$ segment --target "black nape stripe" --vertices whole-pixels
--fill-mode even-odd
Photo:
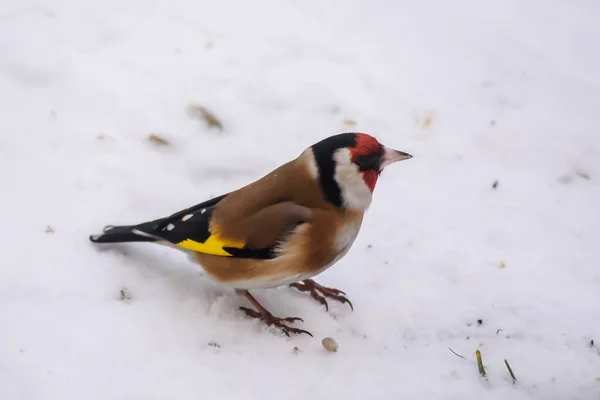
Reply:
[[[356,146],[356,133],[342,133],[325,139],[313,145],[312,148],[319,173],[319,182],[326,200],[335,206],[341,208],[343,204],[342,200],[341,191],[335,179],[335,162],[333,158],[334,152],[339,149]]]

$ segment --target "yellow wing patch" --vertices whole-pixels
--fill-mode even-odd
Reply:
[[[241,249],[244,247],[244,243],[242,242],[221,238],[214,234],[213,234],[203,243],[198,242],[188,238],[176,244],[179,246],[190,250],[208,254],[222,256],[232,256],[222,248],[229,247]]]

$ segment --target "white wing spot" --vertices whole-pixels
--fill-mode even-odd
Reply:
[[[171,223],[167,225],[166,229],[169,231],[173,230],[175,226]]]
[[[182,219],[182,221],[186,221],[193,217],[193,214],[189,214],[185,215]]]
[[[205,208],[201,210],[201,214],[204,214],[206,212],[206,208]]]

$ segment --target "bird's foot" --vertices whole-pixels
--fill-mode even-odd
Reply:
[[[273,325],[283,330],[284,333],[289,337],[291,332],[296,334],[305,333],[312,337],[313,335],[308,331],[288,326],[284,322],[292,323],[296,321],[300,321],[304,322],[301,318],[297,317],[280,318],[274,316],[267,310],[246,290],[236,290],[237,293],[246,297],[257,310],[253,310],[245,307],[240,307],[240,310],[245,312],[248,316],[262,320],[269,326]]]
[[[279,328],[289,337],[291,333],[299,334],[304,333],[313,336],[311,333],[305,330],[291,327],[283,323],[285,322],[292,323],[296,321],[303,321],[300,317],[293,317],[281,318],[273,316],[271,313],[265,310],[260,312],[244,307],[240,307],[240,310],[245,312],[250,317],[259,319],[266,323],[269,326],[273,325]]]
[[[328,304],[325,298],[326,297],[333,299],[342,303],[348,304],[353,311],[353,306],[351,302],[344,296],[345,294],[344,292],[337,289],[325,287],[317,283],[311,279],[300,281],[289,285],[303,292],[310,292],[312,298],[313,298],[325,306],[325,307],[328,312]]]

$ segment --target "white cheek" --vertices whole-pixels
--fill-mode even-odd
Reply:
[[[340,186],[341,187],[344,205],[349,209],[364,210],[368,209],[372,201],[372,193],[370,189],[366,184],[361,176],[360,176],[352,182],[346,187]]]
[[[344,206],[349,209],[366,210],[370,206],[372,199],[372,192],[363,179],[363,175],[355,164],[350,162],[350,151],[347,149],[340,149],[333,155],[336,162],[335,179],[340,189]]]

